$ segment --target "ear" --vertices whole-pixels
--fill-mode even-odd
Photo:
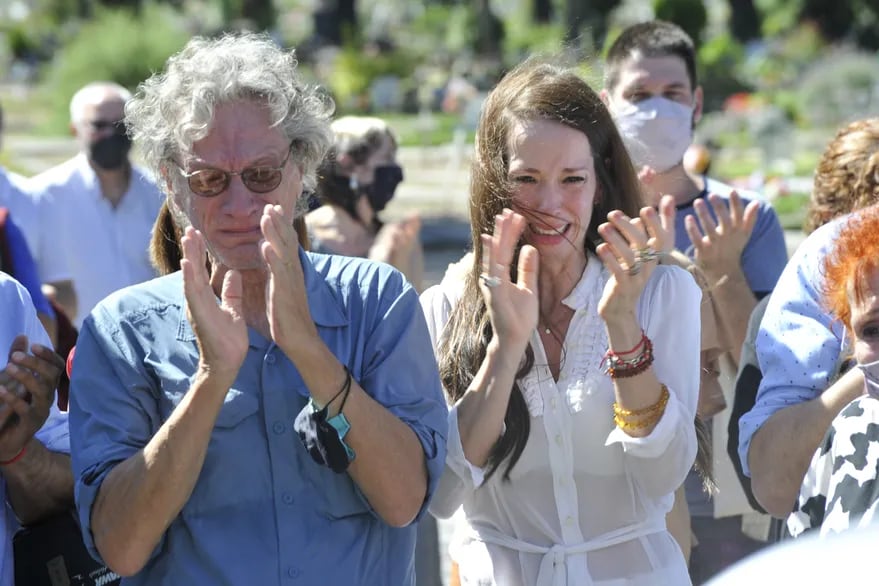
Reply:
[[[697,124],[701,119],[703,111],[703,91],[701,86],[697,86],[694,92],[693,117],[693,125]]]
[[[599,93],[599,97],[606,107],[609,107],[610,97],[610,96],[607,90],[603,88]]]
[[[74,137],[78,137],[78,130],[76,125],[74,122],[70,122],[69,125],[69,129],[70,135]]]

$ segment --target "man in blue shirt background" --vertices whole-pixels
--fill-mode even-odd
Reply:
[[[130,584],[413,584],[414,521],[424,512],[444,466],[447,412],[427,331],[415,291],[393,268],[363,260],[306,253],[300,249],[292,220],[302,214],[302,192],[314,186],[314,171],[328,146],[331,106],[319,92],[299,81],[295,58],[264,37],[247,34],[211,40],[196,38],[168,62],[166,72],[147,80],[126,108],[126,120],[167,195],[168,206],[183,229],[181,271],[119,291],[103,301],[85,321],[78,342],[71,389],[71,444],[78,507],[87,546]]]

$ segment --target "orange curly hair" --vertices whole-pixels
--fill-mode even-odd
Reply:
[[[849,219],[838,235],[834,247],[824,260],[824,301],[830,313],[842,322],[850,334],[853,334],[851,322],[851,303],[862,303],[866,295],[871,292],[869,288],[869,277],[879,266],[879,205],[875,205],[862,210]]]
[[[834,218],[860,208],[879,202],[879,118],[871,118],[854,122],[842,128],[828,145],[817,168],[807,214],[803,227],[805,232],[809,233]]]

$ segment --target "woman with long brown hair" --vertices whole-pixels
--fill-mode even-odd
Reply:
[[[441,377],[451,404],[446,470],[430,507],[435,516],[449,517],[461,506],[466,520],[450,547],[463,584],[543,585],[606,584],[690,584],[684,558],[664,523],[674,495],[693,463],[697,443],[693,425],[699,390],[700,290],[689,274],[675,266],[656,266],[667,237],[653,208],[640,209],[638,179],[612,119],[596,93],[574,72],[532,59],[506,75],[488,97],[479,123],[471,182],[472,266],[463,282],[448,280],[422,294],[422,302],[437,351]]]

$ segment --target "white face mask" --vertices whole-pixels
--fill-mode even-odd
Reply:
[[[856,365],[862,370],[864,375],[866,391],[875,398],[879,398],[879,361],[875,361],[870,363]]]
[[[649,165],[656,173],[662,173],[681,163],[684,154],[692,140],[692,124],[693,108],[662,97],[654,97],[635,103],[624,102],[617,104],[611,104],[611,112],[636,169]]]

